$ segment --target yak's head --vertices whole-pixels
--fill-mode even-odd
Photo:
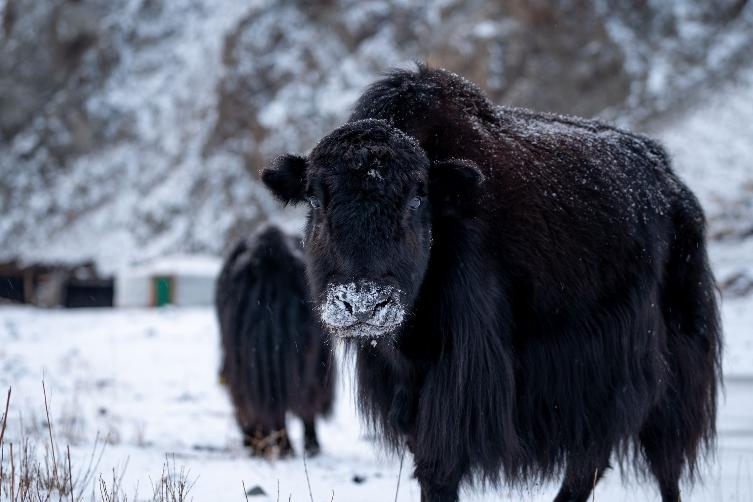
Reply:
[[[339,336],[377,338],[397,331],[414,305],[428,266],[432,245],[432,224],[444,214],[460,215],[483,177],[474,164],[467,161],[447,161],[432,164],[418,143],[383,120],[362,120],[344,125],[320,141],[307,158],[285,154],[261,174],[264,182],[283,203],[307,202],[311,206],[306,229],[304,249],[309,283],[324,325],[334,334]]]

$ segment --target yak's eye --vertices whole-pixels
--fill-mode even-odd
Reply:
[[[412,198],[409,202],[409,208],[413,210],[415,210],[419,208],[422,202],[422,201],[421,197],[417,196]]]
[[[320,208],[321,206],[321,201],[315,196],[312,196],[308,197],[309,202],[312,208]]]

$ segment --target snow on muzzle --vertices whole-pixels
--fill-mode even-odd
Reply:
[[[372,281],[363,281],[340,284],[330,284],[326,291],[324,301],[320,308],[321,319],[327,328],[335,335],[343,337],[378,337],[394,331],[399,327],[405,317],[405,310],[401,302],[401,292],[392,286],[378,285]]]

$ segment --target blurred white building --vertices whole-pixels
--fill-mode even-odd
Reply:
[[[201,255],[170,255],[125,269],[118,273],[115,282],[115,307],[154,307],[166,305],[185,306],[203,306],[213,304],[215,283],[222,262],[216,257]]]

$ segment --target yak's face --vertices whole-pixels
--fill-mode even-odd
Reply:
[[[336,336],[376,338],[396,332],[408,315],[416,299],[428,266],[432,243],[433,204],[439,202],[432,192],[436,187],[429,160],[417,143],[383,121],[367,120],[347,124],[324,138],[306,158],[289,155],[279,158],[274,166],[263,173],[263,180],[279,198],[286,202],[308,202],[310,206],[304,245],[309,283],[324,325]],[[468,162],[445,163],[438,171],[462,170],[475,186],[479,183],[480,173]]]

